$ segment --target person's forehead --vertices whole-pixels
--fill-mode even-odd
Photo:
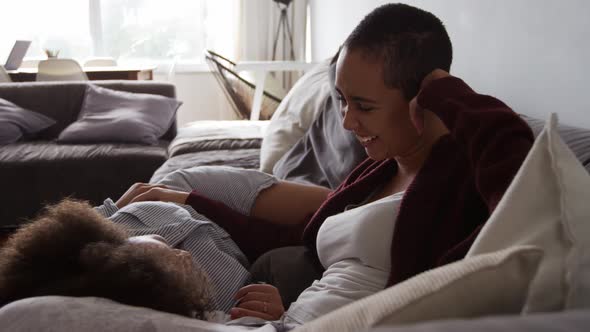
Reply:
[[[374,89],[378,87],[386,88],[383,78],[383,64],[375,57],[370,57],[363,52],[358,50],[350,50],[343,48],[338,58],[336,66],[336,87],[340,89]]]
[[[161,236],[153,235],[144,235],[140,236],[137,236],[129,237],[128,240],[129,243],[140,244],[154,244],[164,246],[168,246],[165,240]]]

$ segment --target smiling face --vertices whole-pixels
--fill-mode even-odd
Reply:
[[[336,67],[336,88],[340,97],[340,106],[344,116],[343,127],[354,133],[364,147],[369,157],[375,160],[400,157],[410,154],[419,142],[419,136],[410,119],[409,104],[399,89],[387,87],[384,82],[383,67],[381,61],[364,56],[362,52],[354,50],[349,50],[345,47],[341,50]]]

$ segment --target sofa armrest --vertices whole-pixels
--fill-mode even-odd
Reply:
[[[590,326],[590,310],[572,310],[561,312],[544,313],[522,316],[495,316],[478,319],[466,320],[456,320],[436,321],[418,324],[399,326],[383,326],[375,327],[369,331],[373,332],[461,332],[465,331],[492,332],[504,332],[508,331],[531,332],[581,332],[588,331],[588,326]]]

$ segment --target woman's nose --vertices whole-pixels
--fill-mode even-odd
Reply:
[[[347,130],[351,131],[358,127],[358,122],[355,118],[351,111],[350,112],[347,108],[343,108],[343,127]]]

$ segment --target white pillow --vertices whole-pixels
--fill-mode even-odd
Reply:
[[[325,60],[313,68],[299,79],[284,99],[283,99],[271,118],[270,123],[263,137],[260,152],[260,170],[264,172],[271,173],[275,164],[305,133],[321,109],[325,101],[330,95],[329,70],[330,64],[330,60]]]
[[[478,317],[491,314],[519,314],[525,301],[529,284],[535,274],[542,257],[542,250],[532,246],[519,246],[489,254],[476,256],[424,272],[381,292],[352,303],[299,327],[294,331],[361,331],[375,326],[396,325],[440,319]]]
[[[540,312],[590,306],[590,205],[588,201],[590,197],[590,176],[559,136],[556,128],[557,124],[556,115],[552,114],[545,128],[537,138],[532,148],[512,183],[469,251],[468,256],[489,252],[516,245],[530,244],[541,247],[545,253],[545,257],[533,282],[524,312]]]

